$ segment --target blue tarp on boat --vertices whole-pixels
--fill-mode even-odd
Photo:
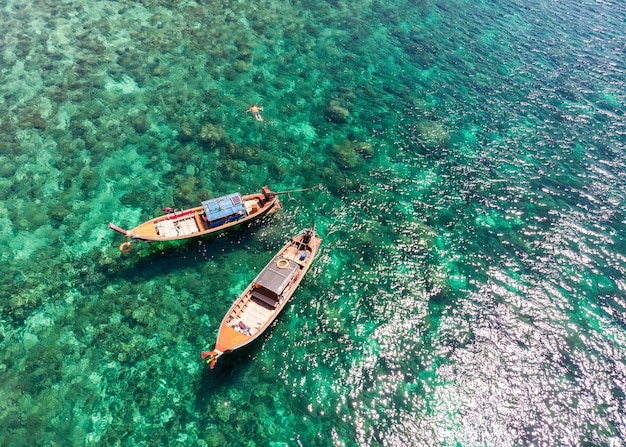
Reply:
[[[239,219],[246,216],[246,212],[242,197],[239,193],[236,193],[202,202],[208,221],[212,223],[218,221],[220,225],[225,222]]]

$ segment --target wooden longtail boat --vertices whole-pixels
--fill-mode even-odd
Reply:
[[[282,205],[278,198],[278,193],[272,192],[266,185],[260,193],[242,196],[237,193],[205,201],[200,206],[179,211],[167,209],[167,213],[149,220],[129,230],[125,230],[109,222],[109,227],[127,237],[126,242],[122,243],[119,248],[123,253],[132,250],[131,239],[150,242],[179,240],[202,236],[229,228],[242,223],[252,221],[282,208]]]
[[[202,351],[201,356],[212,369],[219,357],[249,344],[261,336],[276,318],[288,302],[311,265],[315,257],[322,240],[316,233],[314,227],[306,229],[284,246],[239,297],[230,308],[221,322],[214,350],[210,352]]]

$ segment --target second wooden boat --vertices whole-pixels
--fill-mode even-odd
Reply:
[[[306,229],[287,243],[259,274],[233,304],[221,322],[214,350],[209,352],[203,351],[201,356],[212,369],[220,355],[226,354],[250,344],[264,333],[286,305],[307,272],[316,255],[322,240],[317,234],[314,227]]]
[[[238,193],[232,194],[202,202],[200,206],[179,211],[166,209],[166,214],[151,219],[129,230],[125,230],[109,222],[109,228],[126,236],[127,240],[119,246],[121,252],[129,252],[132,248],[130,240],[138,240],[150,242],[179,240],[202,236],[229,228],[233,226],[252,221],[282,208],[282,205],[278,198],[278,193],[272,192],[266,185],[260,193],[246,195],[242,196]]]

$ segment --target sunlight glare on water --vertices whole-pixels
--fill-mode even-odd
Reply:
[[[626,379],[626,214],[626,117],[625,5],[616,1],[553,2],[548,0],[479,2],[461,0],[236,2],[7,2],[0,5],[2,48],[0,52],[0,276],[0,373],[0,445],[343,446],[624,446]],[[223,314],[286,240],[314,221],[324,241],[317,259],[284,311],[264,337],[246,350],[223,357],[213,371],[204,367],[199,351],[212,348]],[[134,243],[132,253],[119,253],[122,236],[107,229],[108,221],[129,228],[169,207],[183,208],[222,194],[257,191],[264,185],[281,192],[321,185],[322,189],[280,195],[285,209],[255,224],[195,242],[150,245]],[[263,107],[261,123],[245,112],[252,103]]]

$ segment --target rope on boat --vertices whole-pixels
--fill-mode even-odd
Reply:
[[[277,194],[288,194],[297,192],[301,192],[313,190],[318,189],[322,189],[323,185],[321,184],[308,188],[291,190],[274,192],[272,193]]]

